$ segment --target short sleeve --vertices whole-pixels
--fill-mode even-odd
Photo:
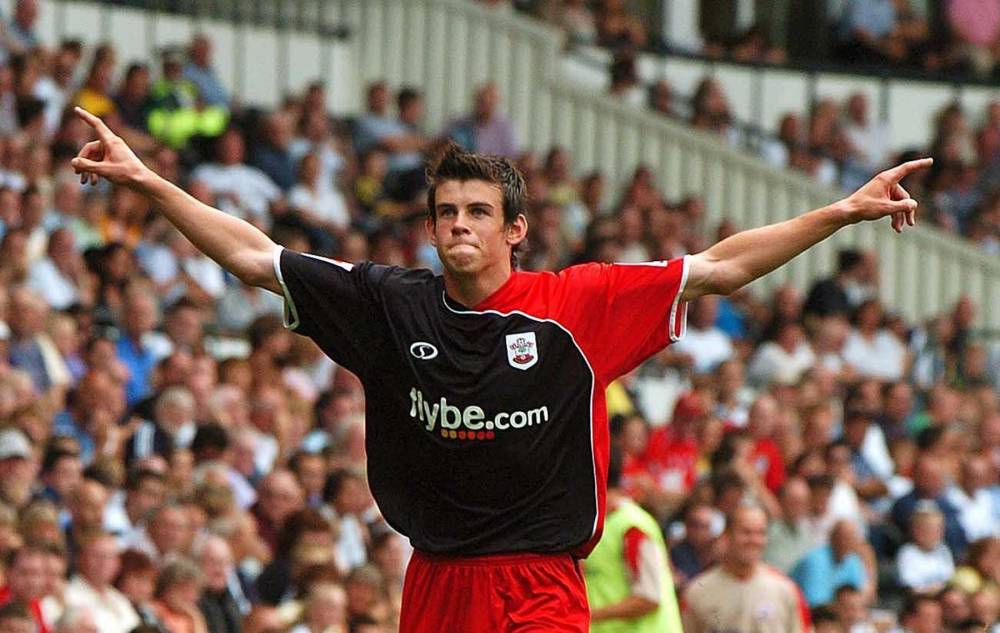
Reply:
[[[274,255],[274,269],[284,297],[284,323],[287,328],[313,339],[333,361],[360,375],[365,374],[377,348],[385,341],[385,329],[379,286],[389,268],[366,263],[355,265],[309,254],[299,253],[278,247]]]
[[[680,300],[688,274],[687,256],[668,261],[639,264],[586,264],[565,269],[560,275],[558,320],[570,330],[590,361],[600,380],[605,384],[630,371],[650,356],[683,337],[686,327],[686,304]]]

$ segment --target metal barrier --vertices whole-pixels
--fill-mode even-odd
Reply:
[[[355,87],[375,79],[384,79],[394,86],[414,85],[426,95],[428,130],[440,130],[449,117],[468,108],[473,89],[486,80],[496,81],[505,97],[505,107],[522,139],[535,151],[543,151],[558,143],[573,152],[577,170],[601,169],[614,185],[622,185],[640,163],[653,167],[660,187],[672,198],[697,194],[705,199],[709,226],[727,216],[743,229],[782,220],[835,200],[841,194],[821,187],[807,177],[770,168],[760,161],[722,146],[716,138],[654,114],[629,107],[610,97],[580,89],[556,76],[563,42],[560,32],[524,17],[462,0],[301,0],[292,2],[250,3],[250,7],[318,7],[318,25],[341,24],[349,30],[354,79],[341,85]],[[897,237],[885,222],[849,227],[753,285],[762,290],[787,282],[803,288],[832,270],[836,250],[850,245],[878,250],[881,262],[882,296],[888,307],[913,320],[944,312],[961,295],[970,295],[979,306],[979,326],[1000,328],[1000,263],[959,239],[919,226]],[[258,65],[242,71],[256,78],[276,68],[275,59],[257,55]],[[261,38],[275,37],[275,21],[270,28],[252,27]],[[223,8],[246,2],[214,0]],[[291,72],[286,61],[276,80]]]

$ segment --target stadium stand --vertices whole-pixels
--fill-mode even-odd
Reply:
[[[199,199],[256,224],[284,246],[340,259],[440,269],[423,230],[422,158],[447,137],[470,149],[510,155],[525,175],[532,198],[525,269],[553,271],[578,262],[666,260],[699,250],[736,230],[783,219],[834,199],[833,184],[851,185],[843,165],[823,184],[800,172],[817,157],[796,154],[795,139],[831,118],[827,150],[843,140],[863,103],[823,105],[783,126],[780,146],[759,135],[758,156],[728,147],[724,81],[708,82],[687,104],[664,81],[653,86],[652,108],[628,63],[617,63],[611,96],[567,78],[563,29],[579,44],[646,46],[654,39],[620,2],[543,2],[554,27],[502,0],[332,0],[325,2],[93,2],[15,0],[4,14],[0,94],[0,622],[30,617],[40,631],[117,630],[240,632],[395,631],[409,544],[382,521],[364,480],[364,395],[357,378],[330,362],[312,342],[283,329],[281,298],[241,284],[199,253],[140,196],[105,183],[81,187],[68,162],[91,137],[67,108],[78,103],[98,112],[155,168]],[[952,108],[941,117],[932,154],[958,160],[933,183],[906,183],[939,225],[893,236],[887,226],[854,227],[780,271],[728,297],[704,297],[690,307],[686,337],[608,388],[613,443],[623,456],[620,488],[659,524],[677,591],[730,555],[735,534],[724,522],[750,499],[767,512],[762,559],[799,584],[818,631],[1000,631],[1000,273],[995,196],[971,200],[967,184],[1000,161],[996,119],[975,130]],[[776,63],[786,56],[750,37],[735,45],[710,43],[705,51]],[[753,587],[765,598],[795,588],[783,579]],[[974,245],[941,231],[962,231]]]

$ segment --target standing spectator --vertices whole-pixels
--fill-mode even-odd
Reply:
[[[690,584],[685,594],[684,630],[688,633],[706,633],[719,630],[734,631],[759,631],[761,617],[766,619],[768,630],[796,633],[804,633],[810,629],[808,611],[802,596],[795,584],[787,577],[763,564],[761,559],[767,542],[767,516],[762,508],[750,506],[740,506],[730,516],[726,526],[727,549],[720,564],[701,575]]]
[[[655,631],[682,630],[663,535],[655,519],[628,497],[621,485],[622,454],[613,449],[608,470],[607,516],[602,539],[583,564],[591,613],[591,631],[595,633],[627,630],[636,631]]]
[[[806,554],[792,570],[791,575],[801,589],[809,606],[813,607],[831,602],[838,587],[846,585],[867,593],[870,587],[862,560],[857,552],[861,538],[852,522],[843,520],[835,524],[831,533],[829,544],[816,547]]]
[[[98,530],[87,532],[78,539],[75,565],[77,572],[66,587],[65,600],[68,608],[91,608],[100,633],[127,633],[140,623],[138,616],[127,598],[112,585],[119,571],[120,565],[118,546],[114,537],[108,533]]]
[[[768,527],[768,544],[763,559],[787,575],[796,565],[816,544],[808,526],[808,517],[810,498],[810,489],[801,477],[791,477],[785,481],[780,491],[779,500],[781,507],[781,516],[771,521]]]
[[[476,90],[473,109],[470,114],[450,124],[445,133],[467,151],[504,156],[514,159],[519,153],[519,144],[511,121],[499,111],[500,93],[496,83],[488,83],[481,86]]]
[[[229,97],[226,90],[219,79],[211,61],[212,51],[212,43],[204,33],[198,33],[192,39],[188,52],[188,60],[183,69],[183,77],[197,86],[200,99],[208,105],[228,108]]]
[[[920,501],[912,515],[911,522],[911,542],[906,543],[897,554],[896,562],[897,574],[901,585],[918,593],[932,593],[940,590],[953,575],[955,570],[952,554],[944,543],[945,523],[944,516],[933,501]]]

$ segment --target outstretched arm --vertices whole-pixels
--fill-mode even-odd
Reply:
[[[904,224],[914,225],[917,204],[899,183],[907,175],[930,166],[933,159],[925,158],[904,163],[881,173],[846,199],[786,221],[738,233],[689,258],[688,280],[681,298],[684,302],[706,294],[730,294],[750,282],[774,270],[847,225],[892,216],[892,228],[901,233]]]
[[[281,291],[273,270],[272,257],[276,246],[269,237],[251,224],[200,202],[144,165],[123,140],[117,136],[97,117],[81,108],[76,108],[76,114],[95,130],[98,139],[85,145],[78,156],[72,160],[72,166],[81,177],[81,182],[96,182],[98,177],[103,177],[116,184],[131,188],[151,199],[167,219],[200,250],[246,284],[263,287],[280,295]]]

